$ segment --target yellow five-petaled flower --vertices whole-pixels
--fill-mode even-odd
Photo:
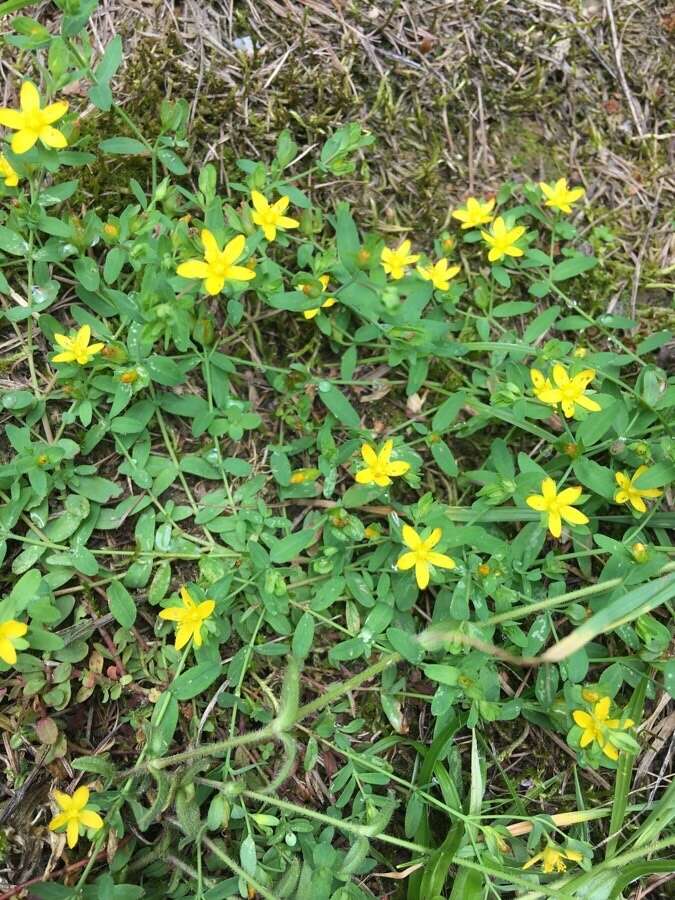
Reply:
[[[422,265],[417,265],[417,272],[424,280],[432,282],[434,288],[438,290],[445,291],[449,289],[450,280],[456,276],[460,270],[460,265],[449,266],[447,258],[442,258],[434,264]]]
[[[20,110],[0,108],[0,124],[16,131],[12,138],[11,146],[13,153],[22,154],[30,150],[39,139],[46,147],[63,148],[67,146],[67,140],[61,132],[51,126],[68,111],[68,103],[64,101],[55,102],[41,109],[39,91],[31,82],[27,81],[22,84],[20,92]]]
[[[523,865],[523,869],[527,869],[541,861],[542,865],[542,869],[545,874],[550,874],[554,872],[562,873],[567,869],[564,860],[569,860],[578,863],[583,860],[583,855],[581,852],[561,847],[553,843],[549,843],[542,851],[536,854]]]
[[[100,815],[93,810],[87,808],[90,792],[87,787],[80,787],[71,796],[58,790],[54,790],[54,798],[61,811],[53,817],[49,823],[49,829],[54,832],[66,826],[67,842],[69,847],[73,848],[77,843],[79,837],[80,827],[88,828],[98,831],[104,824]]]
[[[610,709],[611,701],[610,697],[604,697],[594,704],[592,713],[582,710],[573,711],[574,722],[583,729],[580,739],[580,746],[584,748],[595,741],[606,757],[614,761],[618,760],[618,749],[610,742],[607,731],[628,729],[634,725],[633,720],[629,719],[622,720],[608,718]]]
[[[579,407],[590,412],[600,412],[602,406],[585,394],[586,389],[595,376],[595,369],[586,369],[570,378],[567,369],[560,363],[553,366],[552,374],[554,385],[547,381],[544,385],[539,380],[539,373],[535,376],[536,370],[531,370],[531,376],[535,387],[534,394],[542,402],[555,406],[560,405],[564,414],[568,418],[576,416]]]
[[[646,512],[647,508],[643,498],[653,499],[661,496],[662,492],[659,488],[646,488],[642,489],[636,486],[635,482],[642,476],[648,472],[649,468],[643,465],[638,468],[631,478],[623,472],[615,472],[615,479],[620,489],[616,493],[614,498],[617,503],[623,504],[628,503],[638,512],[642,513]]]
[[[566,178],[561,178],[553,185],[549,185],[543,182],[539,182],[539,186],[546,199],[545,206],[552,208],[557,209],[566,214],[572,213],[572,205],[584,196],[586,190],[582,187],[570,188],[568,187]]]
[[[177,623],[175,645],[176,650],[181,650],[192,638],[196,647],[201,647],[203,640],[201,630],[204,623],[212,614],[215,608],[215,601],[208,599],[198,604],[192,598],[186,586],[180,588],[180,593],[183,605],[164,608],[159,614],[159,618]]]
[[[244,235],[238,235],[227,243],[224,249],[220,250],[215,237],[208,229],[201,229],[200,238],[205,251],[203,260],[192,259],[180,264],[177,269],[177,274],[182,277],[190,279],[203,279],[203,289],[210,295],[216,295],[222,291],[226,281],[244,282],[255,278],[255,272],[244,266],[234,265],[244,250],[246,240]]]
[[[290,201],[288,196],[283,196],[271,206],[263,194],[253,189],[251,196],[254,209],[251,217],[253,222],[262,228],[265,238],[269,241],[274,241],[277,231],[298,227],[299,223],[297,220],[284,215]]]
[[[434,529],[428,537],[424,539],[411,527],[403,524],[402,531],[403,540],[410,551],[402,554],[397,561],[396,566],[399,570],[407,570],[414,567],[416,580],[419,588],[424,589],[428,586],[430,575],[430,565],[446,569],[453,569],[456,565],[455,561],[450,557],[432,550],[442,538],[442,532],[440,528]]]
[[[489,246],[488,258],[489,262],[497,262],[505,256],[514,257],[521,257],[524,252],[521,248],[517,246],[517,242],[525,233],[526,229],[523,225],[508,228],[503,218],[499,216],[493,222],[491,231],[480,230],[483,239]]]
[[[381,487],[388,486],[391,482],[392,477],[403,476],[410,468],[409,463],[402,461],[390,461],[391,454],[393,449],[393,440],[387,440],[379,453],[370,445],[364,443],[361,448],[361,454],[366,466],[355,474],[355,480],[361,484],[375,484]]]
[[[0,622],[0,659],[5,663],[9,665],[15,665],[17,660],[16,645],[16,639],[20,639],[27,633],[28,629],[26,624],[13,619]]]
[[[310,320],[316,317],[321,309],[329,308],[336,304],[337,300],[333,297],[328,297],[321,303],[320,307],[313,308],[308,310],[304,310],[303,315],[306,320]],[[318,277],[324,291],[326,290],[329,282],[329,275],[322,275]],[[303,286],[303,292],[305,289]]]
[[[419,254],[410,254],[411,246],[411,240],[405,240],[395,249],[384,246],[380,256],[381,263],[386,274],[390,275],[393,280],[400,280],[405,274],[407,266],[416,263],[420,258]]]
[[[475,198],[468,198],[465,208],[458,208],[452,212],[452,217],[461,222],[461,228],[466,229],[473,228],[491,222],[493,217],[492,213],[495,203],[494,199],[484,202],[479,201]]]
[[[566,488],[558,493],[555,481],[551,478],[545,478],[541,483],[541,495],[531,495],[526,498],[527,504],[533,509],[547,514],[547,525],[552,537],[559,538],[561,534],[563,521],[573,525],[583,525],[589,521],[586,515],[574,507],[582,493],[582,488],[578,486]]]
[[[94,356],[102,350],[105,345],[101,342],[89,344],[91,336],[91,329],[89,325],[83,325],[72,338],[62,334],[54,334],[54,341],[64,350],[53,357],[53,362],[76,362],[80,365],[87,365]]]
[[[3,179],[6,186],[9,187],[14,187],[18,185],[18,175],[4,155],[0,154],[0,179]]]

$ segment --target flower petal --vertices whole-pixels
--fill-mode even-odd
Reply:
[[[439,528],[435,528],[427,538],[423,542],[425,549],[429,550],[438,544],[442,537],[442,530]]]
[[[77,843],[79,836],[79,828],[78,819],[73,818],[68,821],[67,828],[67,841],[68,847],[72,849]]]
[[[17,661],[17,657],[16,650],[12,643],[6,638],[0,638],[0,659],[8,665],[15,665]]]
[[[81,786],[74,792],[72,796],[71,809],[81,810],[86,806],[89,800],[90,792],[86,786]]]
[[[373,470],[369,468],[365,468],[358,471],[354,476],[357,483],[362,484],[371,484],[374,480]]]
[[[205,279],[209,277],[211,269],[207,262],[196,259],[192,259],[180,264],[176,271],[178,276],[188,279]]]
[[[220,260],[221,251],[215,238],[211,231],[207,229],[202,229],[200,233],[200,239],[204,249],[204,253],[207,263],[213,263]]]
[[[245,247],[246,239],[243,234],[239,234],[229,241],[222,252],[222,261],[228,266],[236,262],[241,255]]]
[[[204,280],[204,289],[209,295],[214,296],[221,292],[225,283],[225,278],[220,275],[212,275]]]
[[[388,475],[393,476],[400,476],[408,472],[410,468],[410,464],[406,462],[402,461],[395,461],[388,464],[386,471]]]
[[[51,125],[66,114],[69,104],[65,101],[59,101],[46,106],[42,111],[42,116],[43,120],[47,125]]]
[[[182,624],[176,629],[175,644],[175,649],[178,650],[182,649],[191,639],[195,630],[193,625]]]
[[[54,816],[50,821],[48,827],[50,831],[54,831],[66,825],[69,819],[68,815],[62,812]]]
[[[560,515],[565,522],[575,525],[586,525],[589,521],[588,517],[582,512],[576,508],[571,506],[562,506],[560,509]]]
[[[431,552],[427,554],[427,559],[429,563],[437,567],[445,569],[452,569],[456,567],[455,561],[449,556],[436,552]]]
[[[579,726],[585,729],[589,728],[593,724],[593,720],[591,715],[587,712],[582,710],[574,710],[572,714],[574,722]]]
[[[401,571],[409,570],[415,566],[417,559],[417,554],[413,552],[406,552],[400,556],[396,563],[396,568]]]
[[[376,466],[378,461],[378,457],[375,449],[369,444],[364,443],[361,447],[361,454],[363,459],[367,466],[371,467],[371,468]]]
[[[34,112],[40,109],[40,98],[39,93],[35,85],[29,81],[24,81],[21,86],[20,93],[20,104],[22,112],[27,113]]]
[[[558,363],[553,366],[552,375],[554,381],[557,387],[561,388],[565,386],[569,383],[569,378],[565,368],[562,364]]]
[[[68,146],[67,140],[64,134],[57,129],[49,125],[45,125],[40,129],[39,136],[40,139],[43,144],[51,148],[62,149]]]
[[[0,125],[16,130],[24,129],[24,118],[22,113],[17,110],[6,108],[0,108]]]
[[[258,190],[253,190],[251,193],[251,199],[254,209],[259,213],[266,212],[269,208],[268,202],[264,196]]]
[[[412,550],[418,550],[422,544],[422,540],[415,530],[410,526],[405,523],[402,527],[402,535],[404,543]]]
[[[23,129],[19,131],[12,137],[11,146],[13,152],[18,155],[25,153],[33,147],[38,138],[37,132],[27,129]]]
[[[548,527],[551,534],[555,539],[561,537],[562,527],[561,515],[557,512],[549,511],[548,516]]]
[[[579,486],[564,488],[558,495],[557,498],[561,505],[569,505],[577,502],[582,493],[582,488]]]
[[[418,560],[415,567],[415,575],[418,586],[422,591],[428,586],[430,574],[429,573],[429,566],[426,561]]]
[[[244,266],[230,265],[225,272],[225,279],[228,281],[234,281],[245,282],[253,279],[256,277],[256,273],[250,269]]]
[[[178,607],[169,607],[161,610],[158,615],[162,619],[168,621],[172,621],[181,622],[185,617],[186,613],[185,609]]]
[[[526,502],[528,506],[537,511],[542,512],[546,510],[547,506],[547,501],[543,496],[539,495],[531,495],[526,498]]]
[[[92,810],[82,810],[79,817],[82,825],[88,828],[92,828],[97,830],[103,827],[103,821],[100,815]]]

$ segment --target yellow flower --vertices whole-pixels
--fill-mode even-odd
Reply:
[[[440,528],[435,528],[425,540],[411,527],[403,524],[402,533],[403,540],[410,551],[402,554],[397,561],[396,566],[399,570],[407,570],[414,567],[417,584],[420,589],[425,589],[429,583],[430,573],[430,566],[435,566],[446,569],[453,569],[456,565],[453,559],[443,554],[433,551],[433,547],[437,545],[443,535]]]
[[[386,274],[391,275],[392,279],[399,280],[405,275],[406,267],[417,262],[420,258],[418,254],[410,254],[411,244],[410,240],[404,240],[395,250],[385,246],[382,250],[380,258],[384,270]]]
[[[552,536],[556,538],[560,537],[562,529],[562,521],[575,525],[582,525],[588,523],[588,518],[581,511],[574,508],[582,492],[582,488],[578,486],[566,488],[558,493],[555,481],[551,478],[545,478],[541,483],[542,495],[531,495],[526,498],[527,505],[538,511],[547,513],[547,526]]]
[[[89,325],[83,325],[72,338],[61,334],[55,334],[54,339],[64,352],[59,353],[53,357],[53,362],[76,362],[80,365],[87,365],[94,356],[102,350],[104,343],[98,342],[90,345],[91,329]]]
[[[90,790],[86,787],[80,787],[71,796],[58,790],[54,790],[54,797],[57,804],[62,811],[53,817],[49,823],[49,830],[55,831],[65,826],[66,828],[68,846],[72,848],[76,846],[79,836],[80,826],[98,831],[104,824],[102,819],[98,813],[86,808],[89,798]]]
[[[215,602],[211,600],[206,600],[198,604],[193,600],[186,587],[181,587],[180,592],[183,605],[165,608],[158,614],[161,619],[177,622],[175,645],[176,650],[180,650],[193,638],[195,647],[201,647],[203,641],[201,631],[202,625],[211,615],[215,608]]]
[[[573,720],[583,730],[580,740],[580,746],[584,748],[595,741],[606,756],[615,762],[618,758],[618,749],[608,741],[607,730],[628,729],[635,724],[630,718],[623,721],[608,718],[611,701],[609,697],[604,697],[594,704],[592,714],[582,710],[573,710]]]
[[[19,180],[18,175],[4,155],[0,154],[0,178],[4,179],[5,185],[8,187],[13,187],[17,186]]]
[[[320,307],[310,309],[303,312],[304,318],[307,320],[311,320],[317,316],[321,308],[329,308],[336,304],[336,301],[334,297],[328,297],[321,305]],[[326,291],[329,281],[329,275],[323,275],[319,277],[319,279],[323,290]]]
[[[67,140],[61,132],[51,126],[67,112],[68,102],[60,101],[41,108],[39,92],[32,82],[27,81],[22,84],[20,92],[20,110],[0,108],[0,124],[18,132],[12,137],[11,147],[13,152],[18,155],[26,152],[32,148],[38,139],[47,147],[62,148],[67,147]]]
[[[9,665],[16,665],[17,657],[15,643],[16,638],[21,638],[27,633],[28,629],[27,624],[14,620],[8,620],[0,623],[0,659],[5,663]]]
[[[567,869],[564,860],[569,860],[578,863],[582,861],[583,855],[581,852],[563,848],[550,842],[545,849],[531,858],[523,865],[523,869],[527,869],[541,861],[542,865],[542,869],[545,874],[550,874],[554,872],[562,873]]]
[[[530,374],[533,386],[533,394],[537,399],[541,399],[541,393],[553,389],[553,384],[538,370],[532,367]]]
[[[641,489],[635,486],[634,482],[650,470],[644,465],[639,467],[631,478],[623,472],[619,472],[615,473],[615,479],[620,489],[615,495],[615,502],[621,504],[629,503],[637,511],[641,513],[646,512],[647,508],[643,498],[653,499],[661,496],[662,491],[656,488]]]
[[[601,406],[595,401],[585,395],[586,388],[595,376],[595,370],[587,369],[570,378],[566,369],[561,363],[553,366],[552,374],[555,385],[540,391],[536,395],[540,401],[552,405],[560,404],[565,417],[570,418],[576,415],[578,406],[591,412],[601,411]]]
[[[409,463],[401,461],[390,462],[393,445],[393,440],[387,440],[378,454],[370,444],[363,444],[361,448],[361,454],[366,466],[355,474],[355,480],[361,484],[370,484],[374,483],[378,486],[383,487],[391,484],[391,477],[403,476],[410,468]]]
[[[203,229],[199,235],[204,248],[204,260],[192,259],[178,265],[177,274],[182,277],[190,279],[203,279],[203,289],[210,295],[215,295],[221,292],[227,280],[236,282],[247,281],[255,277],[255,273],[246,267],[235,265],[236,260],[241,256],[245,246],[245,239],[244,235],[238,235],[227,243],[224,250],[220,249],[214,236],[208,229]]]
[[[585,358],[588,354],[588,348],[580,346],[573,350],[572,356],[576,358]]]
[[[375,524],[371,524],[366,527],[364,531],[364,536],[369,540],[375,540],[381,536],[381,532],[379,526]]]
[[[572,212],[572,204],[576,202],[583,197],[585,193],[585,188],[579,187],[570,189],[567,184],[567,178],[561,178],[553,185],[549,185],[543,182],[538,183],[540,188],[547,199],[545,205],[552,208],[557,209],[564,213],[568,214]]]
[[[515,244],[522,236],[526,230],[524,226],[518,226],[508,229],[503,217],[497,217],[494,221],[491,232],[481,230],[481,236],[490,248],[487,259],[492,262],[500,261],[504,256],[519,257],[525,252]]]
[[[456,276],[460,270],[460,265],[448,267],[448,259],[442,258],[434,264],[430,264],[426,266],[417,265],[417,272],[425,281],[431,281],[435,289],[443,291],[448,291],[450,280]]]
[[[253,190],[250,195],[254,208],[251,220],[262,228],[265,238],[269,241],[274,241],[277,231],[298,227],[299,223],[296,219],[283,216],[289,204],[289,196],[283,196],[271,206],[267,200],[260,192]]]
[[[466,202],[465,208],[460,208],[453,211],[451,216],[462,223],[461,228],[466,229],[473,228],[491,222],[493,218],[491,214],[495,204],[494,198],[484,203],[483,203],[474,198],[469,198]]]

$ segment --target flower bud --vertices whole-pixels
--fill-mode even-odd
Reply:
[[[125,364],[128,360],[128,354],[124,345],[118,342],[114,342],[105,345],[101,351],[101,355],[106,361],[121,365]]]
[[[638,542],[631,546],[631,553],[635,561],[640,564],[647,562],[649,555],[647,546],[644,543]]]
[[[357,253],[356,260],[357,265],[361,268],[365,268],[369,266],[371,261],[372,255],[370,251],[364,247],[361,247]]]
[[[125,372],[120,375],[120,381],[124,384],[132,384],[138,380],[138,374],[136,370],[132,369]]]

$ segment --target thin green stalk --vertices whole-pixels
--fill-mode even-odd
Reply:
[[[611,579],[562,594],[557,597],[529,604],[507,612],[493,616],[485,620],[482,624],[486,626],[500,624],[504,622],[524,618],[534,613],[542,610],[551,609],[570,602],[610,590],[620,586],[625,581],[622,576]],[[664,575],[675,571],[675,562],[670,562],[660,569],[658,575]]]

